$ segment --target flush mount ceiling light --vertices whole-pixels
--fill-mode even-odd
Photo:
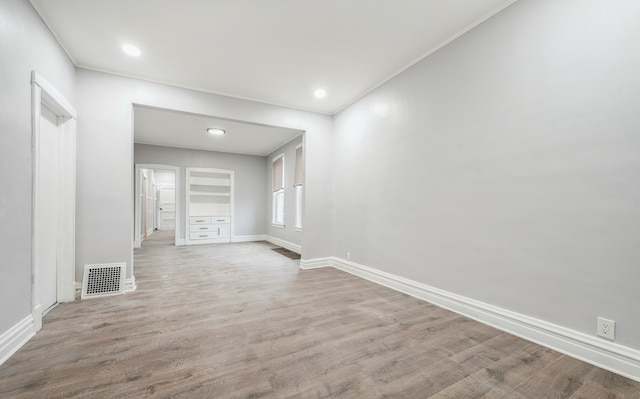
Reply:
[[[322,89],[318,89],[314,91],[314,96],[319,99],[325,98],[327,94],[326,90]]]
[[[140,50],[137,46],[130,44],[124,44],[122,47],[122,51],[126,54],[133,57],[137,57],[141,55],[141,51]]]
[[[207,131],[209,134],[219,136],[225,135],[225,130],[218,128],[208,128]]]

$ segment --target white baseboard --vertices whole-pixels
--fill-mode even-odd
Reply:
[[[175,245],[178,246],[185,246],[186,244],[186,240],[184,239],[178,239],[175,241]]]
[[[267,236],[265,235],[245,235],[243,236],[236,236],[232,237],[231,242],[235,243],[244,242],[250,242],[263,241],[267,240]]]
[[[325,258],[303,259],[300,260],[299,268],[304,270],[319,269],[319,268],[334,267],[334,263],[333,258]]]
[[[301,261],[301,268],[324,267],[327,263],[338,269],[450,310],[475,320],[578,359],[640,382],[640,351],[571,329],[478,301],[385,272],[336,257]]]
[[[137,287],[135,279],[135,276],[130,277],[132,278],[127,278],[125,281],[125,293],[134,291],[138,288]]]
[[[301,245],[295,244],[275,237],[266,235],[268,236],[265,236],[266,241],[300,254],[302,253],[302,250]]]
[[[42,306],[43,305],[39,304],[32,309],[32,316],[33,332],[35,333],[41,330],[42,326],[42,317],[43,319],[42,310]]]
[[[0,335],[0,366],[7,360],[25,344],[35,335],[32,315],[29,315],[9,329]]]

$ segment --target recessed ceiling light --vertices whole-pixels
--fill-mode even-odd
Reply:
[[[327,94],[326,90],[322,89],[318,89],[314,91],[314,96],[319,99],[325,98]]]
[[[217,128],[208,128],[207,131],[210,134],[220,136],[225,135],[225,130]]]
[[[123,52],[130,56],[137,57],[141,55],[141,51],[140,50],[137,46],[130,44],[124,44],[122,47]]]

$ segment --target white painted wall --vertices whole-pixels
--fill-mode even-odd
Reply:
[[[340,113],[335,120],[334,255],[344,258],[349,250],[355,262],[595,336],[596,315],[616,320],[617,343],[640,350],[640,288],[640,73],[640,3],[636,1],[574,0],[522,0],[408,70]]]
[[[266,214],[265,218],[268,228],[268,234],[273,237],[298,245],[302,244],[302,232],[295,229],[295,189],[293,185],[295,166],[295,161],[296,147],[303,142],[303,136],[299,136],[271,153],[266,159],[266,185],[267,189]],[[272,186],[272,164],[274,159],[283,154],[285,155],[285,162],[284,166],[285,172],[285,177],[284,184],[285,188],[284,197],[284,213],[285,223],[284,228],[278,227],[272,225],[272,209],[273,205]]]
[[[21,320],[31,314],[31,262],[32,206],[31,99],[30,75],[32,70],[36,70],[51,83],[71,102],[75,104],[75,68],[27,0],[3,0],[0,4],[0,131],[0,210],[0,253],[2,257],[0,265],[0,336]]]
[[[306,258],[330,256],[331,240],[331,216],[332,198],[326,192],[331,182],[332,121],[330,116],[174,87],[82,69],[78,69],[78,137],[77,252],[78,276],[83,264],[125,261],[130,266],[132,262],[131,234],[133,223],[133,103],[138,104],[302,130],[306,131],[307,157],[307,196],[304,245]]]
[[[186,182],[186,167],[203,167],[234,170],[235,174],[234,189],[234,232],[236,236],[261,235],[267,234],[264,223],[266,217],[265,212],[266,195],[263,188],[266,184],[265,157],[259,156],[235,154],[149,145],[143,144],[135,144],[134,151],[134,159],[136,164],[164,164],[180,167],[181,181]],[[182,209],[178,209],[182,221],[186,220],[185,210],[186,206],[185,188],[183,184],[178,190]],[[183,222],[176,229],[179,239],[185,239],[185,226]]]

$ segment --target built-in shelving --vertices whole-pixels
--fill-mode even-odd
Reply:
[[[186,245],[230,242],[232,228],[232,223],[234,172],[230,170],[205,168],[186,168],[187,181],[186,188],[187,219],[186,232]]]

